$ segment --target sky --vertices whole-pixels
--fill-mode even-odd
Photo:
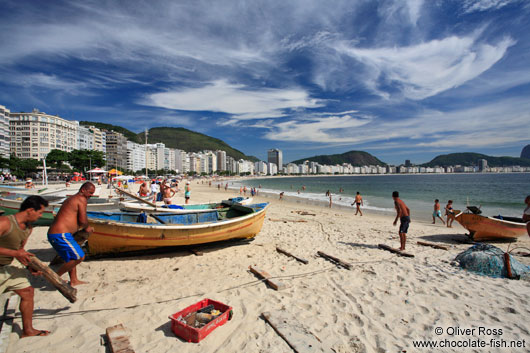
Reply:
[[[1,0],[0,5],[0,104],[15,112],[30,112],[33,108],[69,120],[104,122],[125,127],[136,132],[153,127],[182,127],[220,139],[246,154],[266,160],[268,148],[280,148],[285,162],[317,155],[341,153],[353,150],[369,152],[386,163],[399,164],[408,159],[415,163],[426,163],[438,155],[459,152],[474,152],[497,156],[519,156],[523,147],[530,143],[530,2],[525,0],[330,0],[245,0],[193,1],[173,0],[143,1],[52,1]]]

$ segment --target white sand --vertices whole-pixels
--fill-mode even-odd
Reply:
[[[377,244],[384,243],[398,247],[397,227],[392,226],[393,216],[374,215],[366,212],[364,217],[354,216],[352,210],[331,209],[258,197],[256,201],[272,201],[263,228],[254,241],[202,247],[203,257],[183,251],[154,255],[100,259],[81,263],[78,276],[90,284],[78,287],[78,302],[71,304],[40,277],[32,281],[36,288],[34,327],[53,331],[49,336],[20,339],[20,312],[16,313],[15,328],[10,337],[8,352],[107,352],[100,340],[106,328],[121,323],[128,329],[132,346],[136,352],[292,352],[288,345],[259,316],[264,311],[291,316],[293,326],[304,325],[330,352],[451,351],[463,349],[413,348],[413,340],[453,340],[482,339],[490,344],[490,339],[528,339],[527,323],[529,319],[528,282],[489,278],[469,273],[450,264],[456,255],[471,246],[454,241],[464,237],[465,230],[455,222],[453,229],[412,218],[406,250],[415,254],[416,258],[403,258],[377,248]],[[234,318],[198,344],[184,342],[174,336],[168,316],[204,298],[217,300],[234,307]],[[40,227],[35,230],[26,247],[44,261],[50,261],[55,255],[45,236],[47,228]],[[192,182],[192,202],[217,201],[238,195],[231,191],[226,191]],[[248,271],[249,264],[256,266],[279,278],[288,288],[281,291],[272,290]],[[351,270],[340,268],[315,255],[319,250],[354,264]],[[415,245],[418,240],[437,242],[449,246],[449,252]],[[275,251],[276,245],[310,261],[307,266]],[[450,327],[475,328],[472,335],[446,335]],[[478,327],[503,329],[500,336],[479,334]],[[525,237],[511,245],[530,247],[530,238]],[[468,351],[487,352],[508,350],[502,349],[482,348]],[[445,331],[440,337],[434,333],[435,327],[442,327]],[[297,214],[293,211],[306,211],[317,216]],[[182,191],[174,200],[183,203]],[[508,243],[496,243],[500,248],[507,249]],[[530,258],[517,258],[524,263],[530,263]]]

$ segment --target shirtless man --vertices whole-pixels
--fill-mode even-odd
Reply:
[[[362,212],[360,208],[361,205],[364,206],[362,197],[358,191],[355,197],[355,202],[354,202],[356,205],[356,211],[355,215],[357,215],[359,212],[361,217],[362,216]]]
[[[443,223],[445,226],[445,222],[442,217],[441,211],[441,207],[438,199],[435,199],[433,215],[432,214],[433,220],[432,224],[435,224],[435,220],[437,216]]]
[[[20,209],[16,214],[7,216],[0,217],[0,294],[6,291],[14,291],[21,299],[19,308],[21,313],[23,330],[22,338],[32,336],[46,336],[51,332],[44,330],[33,329],[32,322],[34,307],[34,289],[28,281],[26,269],[11,265],[14,257],[23,265],[28,265],[31,257],[35,255],[26,251],[24,247],[32,231],[31,223],[37,221],[42,215],[48,203],[46,200],[39,196],[34,195],[27,198],[22,202]],[[41,273],[32,271],[32,274],[36,275]]]
[[[391,194],[394,201],[395,207],[397,214],[393,223],[394,227],[397,223],[398,217],[400,220],[400,226],[399,230],[400,242],[401,245],[399,250],[403,251],[405,250],[406,236],[410,222],[410,209],[406,205],[399,197],[399,191],[395,191]]]
[[[73,234],[79,230],[83,230],[90,234],[94,229],[88,225],[88,221],[86,209],[88,200],[95,192],[95,186],[90,182],[85,182],[76,194],[68,198],[62,205],[48,231],[48,240],[53,247],[65,262],[58,270],[57,274],[61,276],[68,271],[70,278],[70,284],[74,286],[86,283],[78,279],[76,266],[84,260],[85,254],[79,245],[74,239]]]
[[[149,195],[150,191],[149,187],[148,187],[146,182],[144,181],[141,185],[139,191],[139,196],[141,197],[145,197]]]
[[[523,216],[523,221],[526,222],[527,230],[529,237],[530,235],[530,195],[529,195],[525,198],[525,202],[527,206],[524,211]]]

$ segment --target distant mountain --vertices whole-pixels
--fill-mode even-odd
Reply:
[[[522,149],[520,157],[523,158],[530,159],[530,144],[528,145],[527,145]]]
[[[477,166],[481,158],[487,160],[489,167],[500,167],[517,165],[522,166],[530,166],[530,159],[513,157],[494,157],[476,153],[452,153],[454,154],[441,155],[436,157],[429,162],[421,165],[427,167],[442,166],[442,167],[458,165],[467,166]]]
[[[311,161],[316,162],[323,165],[334,165],[339,164],[348,163],[354,166],[372,165],[376,165],[385,166],[386,164],[374,156],[366,152],[362,151],[351,151],[340,154],[326,155],[320,155],[312,157],[304,158],[291,162],[295,164],[300,164],[307,160]]]
[[[220,139],[215,138],[183,128],[163,127],[156,127],[148,130],[148,143],[152,144],[157,143],[164,143],[166,147],[180,149],[189,152],[197,152],[205,150],[221,150],[226,151],[227,155],[237,160],[242,159],[254,161],[259,161],[255,156],[247,156],[239,150],[233,148]],[[86,126],[94,126],[97,128],[111,130],[122,133],[129,140],[141,144],[145,143],[145,132],[137,134],[125,128],[105,123],[83,121],[79,124]]]

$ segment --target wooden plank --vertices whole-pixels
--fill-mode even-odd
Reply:
[[[124,194],[136,200],[140,201],[149,205],[155,208],[156,210],[157,206],[157,205],[138,196],[125,190],[120,188],[116,188],[116,191],[120,193]]]
[[[195,255],[198,256],[203,256],[203,252],[200,251],[196,249],[192,248],[190,248],[189,251]]]
[[[317,251],[317,254],[322,257],[326,259],[330,260],[335,263],[351,271],[352,265],[340,259],[322,252],[321,251]]]
[[[298,353],[307,352],[330,352],[330,347],[326,347],[323,342],[304,325],[294,318],[283,312],[277,312],[273,314],[265,312],[260,315],[288,345],[293,351]]]
[[[9,338],[12,331],[13,325],[14,316],[19,305],[20,297],[16,295],[11,292],[7,292],[0,296],[1,309],[3,313],[1,326],[0,333],[0,353],[6,353],[9,345]]]
[[[264,279],[267,284],[271,287],[276,290],[281,290],[286,288],[286,285],[284,284],[280,281],[271,279],[272,276],[267,272],[251,266],[249,266],[249,270],[256,275]]]
[[[298,261],[304,263],[304,264],[308,264],[308,260],[306,260],[302,258],[300,258],[278,247],[276,247],[276,250],[281,253],[286,255],[292,257]]]
[[[77,300],[76,295],[77,289],[72,287],[60,277],[53,270],[43,263],[35,256],[31,256],[30,261],[28,265],[30,267],[35,271],[40,271],[47,280],[65,297],[72,303],[73,303]]]
[[[308,220],[298,219],[294,220],[290,219],[280,219],[268,218],[269,221],[278,222],[285,222],[283,223],[290,222],[295,222],[306,223],[307,221]]]
[[[383,249],[399,255],[399,256],[410,257],[415,257],[414,255],[389,246],[384,244],[380,244],[377,246],[381,249]]]
[[[106,329],[106,334],[108,338],[109,344],[110,344],[112,353],[134,353],[129,340],[128,335],[122,323]]]
[[[421,241],[417,241],[417,244],[420,245],[425,246],[432,247],[437,249],[448,250],[448,247],[439,245],[434,243],[425,242]]]

